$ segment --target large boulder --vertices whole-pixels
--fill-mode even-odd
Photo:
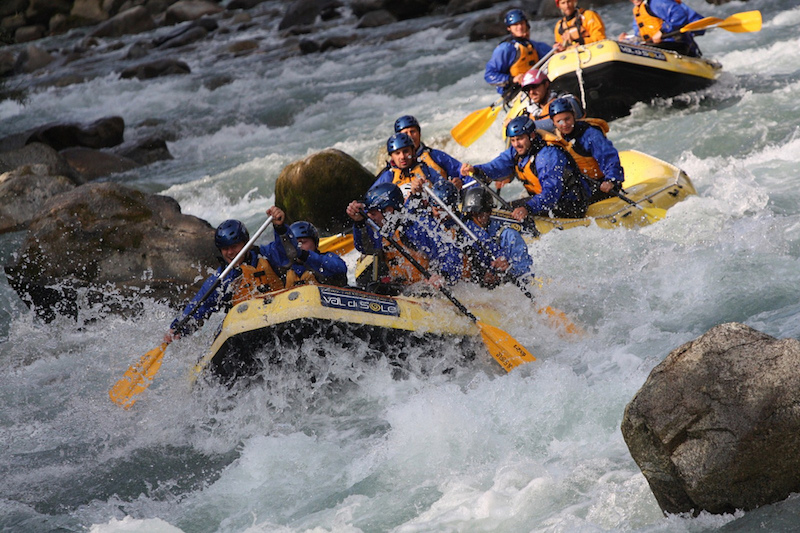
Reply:
[[[288,165],[283,169],[275,185],[276,204],[285,210],[289,218],[294,221],[305,220],[314,224],[321,232],[329,234],[338,233],[350,227],[352,223],[346,215],[345,209],[352,200],[361,198],[375,180],[374,176],[356,160],[344,152],[334,149],[327,149]]]
[[[793,339],[778,340],[741,324],[730,323],[714,327],[701,337],[676,349],[652,371],[646,382],[626,408],[621,429],[632,456],[643,472],[664,513],[732,513],[738,509],[748,510],[785,499],[791,493],[800,492],[800,341]]]
[[[65,176],[50,174],[48,166],[43,164],[21,166],[12,171],[0,174],[0,233],[20,230],[26,227],[33,218],[38,215],[45,202],[56,195],[66,192],[76,187],[75,183]]]
[[[62,124],[56,123],[38,127],[28,138],[26,144],[35,143],[45,144],[57,150],[62,150],[66,148],[77,146],[96,149],[117,146],[123,142],[125,125],[122,117],[113,116],[100,119],[89,124],[67,123]]]
[[[10,284],[25,302],[31,305],[44,319],[52,319],[57,313],[76,316],[81,307],[78,303],[79,296],[121,311],[135,310],[142,294],[177,304],[198,288],[193,286],[219,265],[213,241],[214,229],[206,222],[193,216],[183,215],[177,202],[170,197],[148,194],[115,183],[90,183],[54,197],[40,209],[40,213],[31,223],[15,265],[5,268]]]
[[[46,173],[50,175],[60,175],[65,176],[76,184],[82,184],[83,181],[79,174],[69,165],[65,158],[50,146],[40,143],[32,143],[17,149],[0,152],[0,173],[8,172],[23,166],[40,165],[46,166]]]
[[[90,181],[116,173],[123,172],[130,170],[140,165],[134,161],[124,156],[84,147],[72,147],[61,151],[60,153],[67,161],[72,168],[79,172],[84,180]]]

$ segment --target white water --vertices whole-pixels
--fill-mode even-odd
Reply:
[[[191,392],[186,372],[210,343],[216,323],[170,347],[157,380],[131,411],[121,411],[108,401],[106,390],[142,354],[156,345],[175,311],[150,302],[135,320],[103,315],[84,306],[79,324],[62,318],[46,326],[35,319],[0,278],[0,525],[8,531],[182,532],[531,531],[553,532],[796,531],[800,526],[800,507],[796,497],[756,511],[727,516],[663,517],[619,430],[623,410],[650,372],[670,351],[720,323],[738,320],[777,337],[800,337],[799,200],[795,174],[800,162],[800,64],[796,59],[800,10],[795,1],[750,0],[717,8],[689,0],[698,11],[714,17],[759,8],[765,16],[763,32],[739,35],[715,29],[699,40],[704,53],[725,65],[721,81],[705,92],[636,108],[631,116],[612,123],[611,138],[620,149],[636,148],[678,165],[688,173],[700,193],[671,209],[663,222],[633,231],[589,228],[550,233],[531,247],[538,276],[546,281],[537,294],[540,304],[558,306],[589,332],[584,338],[563,338],[531,313],[528,300],[510,289],[497,292],[509,314],[504,328],[536,353],[538,361],[504,377],[481,365],[459,365],[454,375],[423,376],[416,365],[399,381],[386,363],[362,363],[358,353],[340,351],[335,361],[319,362],[327,377],[312,385],[301,375],[274,370],[268,385],[231,393],[213,387]],[[407,38],[270,63],[255,57],[214,61],[221,39],[187,58],[194,75],[141,82],[109,75],[83,84],[32,94],[26,104],[0,103],[0,135],[16,132],[52,120],[87,120],[120,113],[131,127],[150,117],[164,118],[180,135],[169,147],[175,158],[120,177],[125,183],[176,197],[184,211],[216,223],[233,216],[257,227],[272,200],[274,182],[284,165],[328,146],[345,150],[372,170],[396,116],[410,112],[422,121],[424,139],[471,163],[487,161],[501,149],[499,122],[468,151],[447,140],[448,130],[469,113],[494,101],[494,93],[482,80],[482,67],[495,43],[469,43],[430,29]],[[611,36],[627,27],[629,8],[625,3],[601,10]],[[211,92],[198,80],[207,73],[231,75],[236,81]],[[24,235],[0,237],[1,254],[6,264]],[[226,38],[272,36],[259,27]],[[533,36],[550,36],[551,22],[535,24]],[[451,348],[436,356],[455,365],[459,354]]]

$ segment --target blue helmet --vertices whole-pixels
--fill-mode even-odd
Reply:
[[[404,198],[402,193],[398,186],[392,183],[382,183],[375,186],[366,193],[364,202],[366,211],[377,209],[383,211],[388,207],[392,207],[396,210],[400,210],[404,202]]]
[[[569,112],[575,114],[574,108],[569,100],[565,98],[558,98],[552,102],[549,106],[548,110],[550,117],[555,117],[558,113]]]
[[[457,189],[454,184],[446,180],[441,180],[434,185],[432,189],[436,196],[451,208],[456,208],[458,204],[459,194]]]
[[[387,141],[387,153],[390,154],[405,147],[410,147],[414,148],[414,143],[410,136],[404,133],[396,133],[390,137]]]
[[[291,224],[290,229],[295,238],[312,238],[315,244],[315,247],[319,245],[319,233],[315,226],[309,222],[305,221],[299,221]]]
[[[216,230],[214,241],[217,248],[221,249],[228,246],[242,242],[246,242],[250,240],[249,232],[245,226],[241,221],[233,219],[229,219],[220,224]]]
[[[504,20],[506,27],[528,20],[527,16],[525,14],[522,10],[518,9],[512,9],[505,14]]]
[[[509,138],[531,133],[535,131],[535,126],[533,121],[527,116],[519,116],[511,120],[506,127],[506,136]]]
[[[420,124],[414,116],[409,115],[405,115],[400,117],[395,121],[394,125],[394,129],[395,133],[399,133],[403,130],[410,127],[416,127],[421,130]]]

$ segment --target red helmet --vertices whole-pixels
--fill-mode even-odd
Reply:
[[[532,68],[525,73],[521,81],[521,85],[523,90],[527,90],[527,87],[541,84],[550,80],[546,76],[542,71]]]

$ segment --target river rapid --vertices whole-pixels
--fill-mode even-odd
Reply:
[[[462,364],[456,347],[409,353],[410,368],[400,376],[384,361],[365,363],[358,351],[325,346],[337,354],[315,384],[288,370],[271,369],[264,383],[241,391],[190,387],[187,371],[210,344],[219,316],[196,335],[171,345],[154,384],[128,412],[108,402],[107,390],[138,357],[157,345],[176,311],[145,300],[142,315],[124,319],[84,305],[78,322],[62,318],[45,325],[35,319],[0,276],[0,527],[3,531],[182,532],[415,532],[419,531],[592,532],[797,531],[800,527],[800,500],[796,497],[745,514],[664,517],[625,444],[619,428],[625,407],[653,369],[670,351],[721,323],[737,320],[776,337],[800,337],[800,188],[796,185],[800,157],[800,32],[800,7],[796,0],[754,0],[715,7],[696,0],[686,0],[697,12],[721,17],[755,8],[763,12],[764,30],[750,35],[713,30],[698,39],[703,52],[725,67],[718,83],[704,91],[636,107],[630,116],[612,123],[610,137],[619,149],[639,149],[683,168],[699,192],[673,208],[662,222],[641,229],[608,231],[593,227],[550,233],[529,247],[542,285],[536,292],[540,304],[558,307],[587,331],[585,337],[565,336],[543,323],[526,298],[510,288],[495,291],[508,317],[503,327],[536,354],[538,361],[503,376],[490,364]],[[405,38],[277,61],[264,54],[212,64],[217,73],[235,80],[211,92],[193,75],[137,81],[111,74],[80,84],[31,93],[25,103],[0,102],[0,136],[56,120],[86,121],[118,113],[130,125],[158,116],[180,132],[169,148],[175,158],[111,178],[129,185],[176,198],[185,212],[217,224],[227,218],[241,218],[254,230],[274,200],[274,182],[284,165],[330,146],[345,151],[373,170],[396,117],[413,113],[422,123],[423,139],[470,163],[486,162],[501,151],[500,120],[469,150],[456,145],[447,132],[471,111],[489,105],[496,97],[481,75],[495,42],[470,43],[436,28],[436,17],[398,25],[430,27]],[[610,36],[628,28],[631,6],[624,3],[600,9]],[[223,37],[184,56],[194,73],[203,71]],[[25,234],[0,236],[0,259],[9,264]],[[456,369],[449,374],[425,373],[421,361],[434,354]],[[279,40],[274,30],[254,27],[235,38],[251,37]],[[533,38],[550,40],[553,20],[533,24]]]

